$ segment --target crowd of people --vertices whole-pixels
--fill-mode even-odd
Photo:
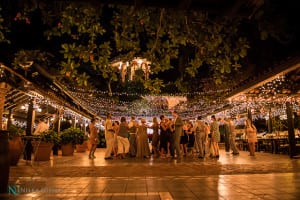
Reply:
[[[183,121],[176,111],[172,111],[172,119],[163,115],[159,116],[160,122],[157,117],[153,117],[151,125],[147,125],[146,120],[142,117],[139,123],[133,115],[128,123],[125,117],[121,117],[120,121],[113,121],[110,113],[107,114],[104,124],[106,145],[105,159],[114,159],[114,157],[121,159],[128,157],[145,158],[150,158],[151,154],[156,158],[170,158],[179,160],[184,156],[197,156],[200,160],[206,157],[215,158],[220,158],[219,147],[220,137],[219,122],[213,114],[211,117],[211,123],[205,122],[200,115],[195,122],[187,121]],[[233,155],[240,155],[235,142],[236,137],[235,132],[235,125],[232,118],[225,118],[222,122],[226,129],[228,140],[224,142],[229,144],[225,151],[231,150]],[[98,135],[98,129],[95,123],[97,119],[92,119],[89,126],[91,147],[89,156],[90,160],[95,158],[94,153],[99,142]],[[245,133],[247,134],[249,145],[250,156],[255,156],[256,129],[249,119],[247,119]],[[147,129],[152,129],[151,147],[150,146]]]

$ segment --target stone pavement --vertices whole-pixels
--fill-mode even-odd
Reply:
[[[42,199],[75,199],[81,200],[85,199],[126,200],[145,200],[199,199],[235,199],[279,199],[300,199],[300,160],[292,159],[287,155],[264,153],[257,153],[255,158],[248,156],[248,152],[242,152],[236,157],[221,150],[220,159],[185,157],[180,161],[164,158],[137,159],[135,158],[104,160],[104,149],[96,149],[96,159],[92,160],[88,159],[88,152],[82,153],[75,153],[72,157],[55,156],[49,161],[40,162],[34,161],[21,161],[18,166],[10,168],[10,194],[1,199]]]

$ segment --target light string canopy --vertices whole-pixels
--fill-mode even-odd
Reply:
[[[222,105],[218,99],[211,102],[205,98],[214,96],[228,92],[230,90],[211,90],[204,92],[175,93],[169,94],[153,95],[149,95],[141,96],[141,94],[136,93],[118,92],[112,93],[115,97],[127,95],[128,96],[139,96],[142,98],[140,100],[132,101],[121,101],[116,98],[112,98],[108,96],[108,92],[104,91],[95,90],[88,90],[72,87],[68,87],[69,93],[75,98],[79,101],[79,103],[101,116],[108,112],[112,113],[116,115],[124,115],[128,116],[132,115],[141,116],[146,116],[150,115],[154,116],[158,116],[165,113],[170,113],[170,111],[175,109],[185,116],[190,116],[195,115],[204,114],[203,109],[210,106],[213,110],[222,108]],[[198,99],[189,99],[185,96],[189,95],[198,96]],[[178,101],[173,100],[178,98]],[[169,104],[173,104],[172,106]]]

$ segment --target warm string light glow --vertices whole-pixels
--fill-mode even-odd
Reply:
[[[251,101],[253,102],[231,102],[232,108],[228,110],[230,112],[232,116],[242,113],[246,114],[248,109],[252,109],[252,113],[254,116],[257,115],[269,115],[276,116],[285,115],[286,113],[286,103],[288,99],[291,104],[292,109],[296,111],[300,109],[300,107],[297,101],[290,99],[286,98],[285,101],[281,102],[267,102],[261,101],[257,102]]]
[[[260,90],[259,97],[268,98],[271,94],[273,98],[273,99],[277,97],[276,96],[277,94],[281,94],[283,92],[282,89],[282,88],[286,89],[290,89],[290,86],[289,86],[287,81],[285,80],[285,76],[280,76],[275,79],[269,82],[258,88],[259,92]]]
[[[203,92],[196,92],[198,91],[192,92],[173,93],[163,93],[159,95],[147,94],[136,93],[132,92],[133,93],[123,92],[112,92],[112,95],[115,96],[139,96],[144,95],[142,96],[148,95],[160,97],[165,96],[195,96],[208,95],[225,94],[231,90],[229,89],[224,89],[220,90],[211,90]],[[76,95],[77,94],[87,93],[88,94],[91,96],[104,96],[108,97],[109,93],[108,91],[102,91],[95,89],[85,90],[87,89],[73,87],[64,88],[67,89],[65,90],[72,91],[72,93]]]
[[[242,113],[247,114],[248,109],[251,109],[253,117],[258,117],[270,115],[274,116],[285,115],[286,111],[285,103],[290,102],[294,110],[299,110],[298,99],[287,95],[288,94],[282,95],[283,91],[282,88],[286,88],[287,83],[284,76],[281,76],[269,82],[260,87],[255,89],[228,102],[214,97],[221,96],[229,91],[229,89],[203,92],[197,92],[179,93],[167,94],[171,97],[182,96],[196,96],[198,99],[186,99],[188,101],[180,102],[173,108],[164,105],[162,101],[148,101],[144,99],[138,100],[132,102],[116,100],[118,97],[131,96],[142,96],[138,93],[117,92],[113,93],[114,98],[109,97],[106,91],[80,89],[72,87],[65,89],[83,106],[99,116],[105,116],[106,112],[110,112],[115,116],[129,116],[131,115],[149,117],[150,116],[158,116],[162,114],[169,115],[172,109],[180,112],[181,116],[188,118],[194,118],[199,115],[204,116],[215,114],[222,116],[236,116]],[[42,95],[35,93],[30,93],[30,97],[35,99],[37,105],[45,104],[50,105],[57,109],[57,104],[48,98],[44,98]],[[64,114],[68,117],[78,116],[80,119],[81,115],[73,111],[68,109],[64,106]],[[151,96],[151,99],[163,99],[167,95],[163,94],[161,95]],[[214,98],[216,99],[214,101],[210,100]],[[275,93],[271,97],[271,93]],[[279,91],[281,87],[281,94]]]
[[[58,105],[56,101],[51,100],[51,98],[42,96],[42,95],[33,91],[31,91],[26,94],[29,96],[29,101],[34,101],[34,109],[38,112],[42,112],[41,105],[46,105],[47,108],[49,106],[55,109],[57,109],[59,108],[63,110],[63,114],[62,118],[66,118],[70,119],[75,118],[79,119],[84,122],[89,120],[89,119],[74,111],[65,106]],[[20,107],[23,110],[28,110],[28,103],[26,103]]]
[[[3,70],[1,63],[0,65],[0,78],[4,78],[5,77],[5,73],[4,68]]]
[[[260,98],[248,97],[238,101],[224,102],[220,100],[212,101],[207,100],[206,97],[213,94],[226,92],[226,89],[213,92],[198,92],[199,99],[189,100],[178,105],[173,108],[179,111],[181,115],[188,118],[198,116],[198,115],[205,116],[214,113],[218,113],[218,110],[222,111],[228,108],[229,115],[234,116],[240,113],[246,113],[248,108],[252,108],[254,110],[253,114],[257,114],[262,108],[266,110],[273,107],[272,114],[275,115],[281,114],[285,112],[285,102],[289,101],[295,109],[299,109],[296,99],[291,98],[287,96],[268,101]],[[130,102],[113,100],[112,98],[104,97],[107,92],[95,90],[86,91],[82,89],[78,89],[70,93],[82,104],[96,113],[100,115],[105,115],[105,113],[110,112],[116,115],[122,115],[128,116],[132,115],[141,116],[158,116],[161,114],[165,114],[170,113],[170,109],[162,107],[161,102],[142,102],[138,101]],[[117,96],[125,95],[129,96],[138,94],[127,93],[113,93]],[[175,96],[180,94],[171,94],[168,96]],[[191,93],[184,93],[189,95],[193,94]],[[163,97],[163,95],[153,97]],[[278,80],[274,82],[278,83]]]
[[[230,112],[233,114],[242,113],[247,113],[247,109],[252,108],[253,110],[253,115],[263,115],[282,116],[286,114],[286,103],[289,102],[291,106],[294,111],[299,111],[299,97],[296,95],[292,95],[293,87],[294,85],[291,80],[282,75],[266,83],[261,86],[251,90],[248,92],[231,99],[230,103],[233,107]]]
[[[82,89],[69,88],[70,94],[78,100],[80,104],[86,107],[99,115],[105,115],[106,112],[114,113],[118,115],[122,114],[127,115],[132,115],[145,116],[149,115],[156,116],[161,114],[170,112],[170,107],[165,105],[164,105],[163,101],[146,101],[140,100],[130,102],[115,100],[112,98],[107,97],[107,92],[100,91],[96,90],[91,90],[87,91]],[[172,109],[176,109],[184,115],[189,116],[194,115],[198,115],[203,113],[203,108],[209,105],[203,106],[206,100],[198,98],[200,99],[180,103]],[[181,96],[181,99],[185,95],[196,95],[203,98],[221,93],[227,92],[229,90],[216,90],[218,91],[199,92],[168,94],[168,96],[172,97]],[[123,92],[121,93],[115,93],[112,95],[119,96],[140,96],[140,94],[127,93]],[[223,106],[218,101],[214,101],[213,103],[208,106],[213,109],[220,108]],[[147,95],[146,99],[169,99],[164,95],[156,95],[149,97]]]
[[[112,62],[112,67],[116,67],[119,69],[121,76],[121,80],[123,83],[127,80],[129,81],[133,81],[135,77],[136,73],[136,71],[141,70],[143,71],[144,75],[144,79],[147,80],[149,79],[149,76],[151,72],[151,62],[144,58],[138,57],[137,57],[130,61],[131,62],[127,61],[125,62],[118,60]]]
[[[231,100],[234,101],[253,101],[260,102],[258,101],[271,102],[280,102],[280,103],[288,101],[294,101],[289,99],[294,97],[291,96],[291,95],[293,88],[293,84],[290,79],[288,79],[284,76],[282,75],[266,83],[261,86],[251,90],[248,92],[238,96]]]

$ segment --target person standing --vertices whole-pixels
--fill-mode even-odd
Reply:
[[[181,159],[180,144],[180,139],[183,134],[183,122],[181,118],[178,114],[177,111],[173,111],[172,115],[174,119],[173,121],[174,125],[174,135],[173,133],[174,141],[174,145],[173,149],[176,149],[177,158],[180,159]],[[173,158],[175,158],[174,156]]]
[[[159,155],[159,126],[158,121],[156,117],[153,118],[153,123],[151,127],[149,128],[153,129],[152,143],[150,144],[152,144],[152,148],[154,152],[154,156],[157,157],[159,157],[160,153]]]
[[[236,140],[235,125],[231,118],[227,118],[226,121],[227,125],[228,123],[229,139],[230,149],[232,150],[232,154],[235,155],[239,155],[239,152],[236,145],[235,138]]]
[[[48,124],[45,123],[44,119],[40,118],[37,126],[33,134],[34,135],[39,135],[43,132],[49,130],[49,128]]]
[[[206,127],[205,131],[206,139],[205,150],[205,154],[210,155],[213,151],[211,143],[211,139],[210,128],[209,124],[206,122],[205,123]]]
[[[253,125],[252,121],[248,118],[247,117],[246,123],[246,127],[245,132],[247,137],[248,143],[250,154],[250,156],[255,156],[255,144],[257,141],[257,130],[255,126]]]
[[[114,135],[115,131],[112,124],[112,119],[111,121],[112,115],[109,113],[108,112],[105,122],[105,134],[106,146],[105,159],[113,159],[111,155],[114,145]]]
[[[188,152],[187,150],[188,136],[188,123],[190,122],[185,122],[185,124],[183,126],[183,136],[181,136],[180,143],[181,149],[182,154],[183,152],[183,156],[186,156]]]
[[[137,146],[136,139],[138,125],[137,121],[136,121],[134,116],[132,116],[128,126],[129,128],[129,141],[130,145],[129,149],[129,153],[131,157],[135,157],[136,155]]]
[[[98,132],[99,132],[97,127],[96,126],[96,120],[97,119],[93,118],[92,117],[91,122],[89,125],[89,132],[90,130],[89,138],[91,146],[91,148],[89,154],[89,159],[93,159],[96,158],[94,155],[95,152],[98,144],[99,142],[98,136]]]
[[[115,134],[114,135],[114,140],[113,145],[114,143],[113,148],[114,156],[117,157],[118,147],[117,133],[119,132],[120,125],[119,121],[115,121],[114,123],[113,121],[113,126]]]
[[[150,156],[150,150],[148,141],[147,128],[146,124],[146,120],[142,118],[141,120],[141,124],[138,128],[137,137],[137,152],[136,157],[139,158],[149,158]]]
[[[46,123],[45,123],[44,119],[40,118],[38,121],[37,127],[36,128],[34,132],[33,133],[34,136],[38,136],[42,133],[49,130],[49,125]],[[54,144],[52,148],[53,152],[53,155],[56,156],[58,155],[58,144]],[[32,148],[31,143],[32,139],[30,139],[26,142],[29,143],[29,144],[25,146],[27,147],[26,148],[30,149],[27,151],[29,152],[33,151],[31,150]],[[26,154],[24,154],[24,158],[27,157],[25,158],[30,158],[30,156]]]
[[[168,151],[167,144],[167,128],[165,120],[165,116],[163,115],[161,115],[160,118],[161,122],[160,120],[160,146],[159,144],[160,148],[160,156],[161,158],[165,158],[166,155]]]
[[[198,158],[204,158],[205,154],[205,147],[206,139],[206,135],[205,130],[206,132],[206,126],[204,121],[202,121],[202,117],[200,116],[198,116],[197,119],[196,124],[195,122],[194,130],[196,134],[195,140],[197,147],[198,145],[199,153]]]
[[[222,125],[218,125],[221,126],[225,127],[224,128],[224,138],[225,148],[225,152],[228,152],[229,154],[230,150],[230,132],[229,128],[230,129],[229,125],[228,120],[226,117],[223,121],[222,119]]]
[[[193,126],[192,122],[188,122],[187,126],[188,142],[188,151],[189,151],[191,156],[194,156],[194,152],[195,140],[195,135]]]
[[[174,128],[174,123],[173,123],[171,118],[166,118],[165,121],[166,128],[167,142],[167,157],[175,157],[175,148],[174,143],[175,139],[174,134],[175,129]]]
[[[213,153],[212,157],[220,158],[219,157],[219,147],[218,143],[220,142],[220,138],[219,125],[216,120],[216,119],[215,115],[212,115],[211,118],[212,122],[210,128],[211,126],[211,142],[213,149]]]
[[[121,117],[121,122],[119,128],[119,130],[117,134],[118,148],[118,154],[119,158],[124,159],[129,151],[129,147],[128,132],[129,128],[125,117]]]

